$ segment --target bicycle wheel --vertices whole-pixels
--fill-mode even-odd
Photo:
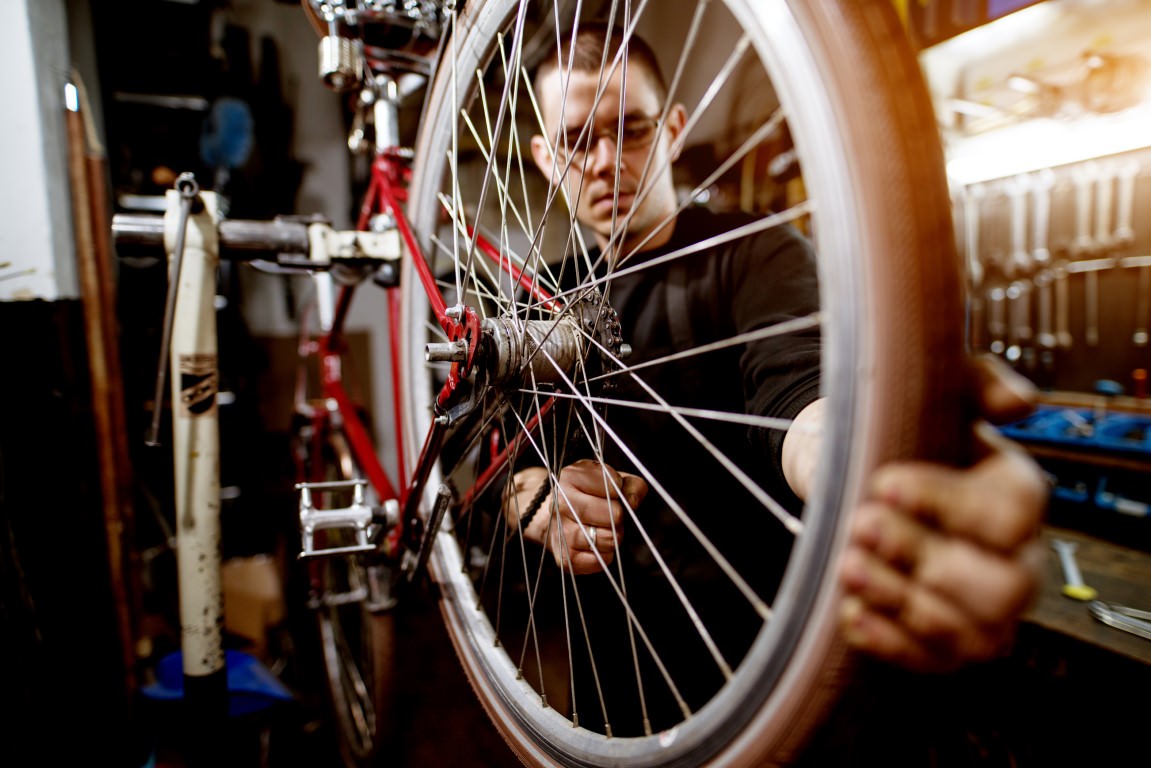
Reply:
[[[389,573],[385,565],[373,563],[363,555],[324,555],[307,561],[310,584],[308,606],[315,618],[324,686],[332,717],[333,733],[342,762],[350,768],[364,768],[379,764],[379,757],[387,739],[390,719],[394,637],[394,619],[382,594],[387,594]],[[340,433],[322,434],[318,442],[304,430],[300,441],[313,447],[310,465],[320,473],[311,472],[312,480],[349,481],[357,475],[347,444]],[[318,508],[346,507],[353,499],[352,489],[312,490],[313,501]],[[355,544],[354,533],[346,527],[317,531],[318,547],[336,548]]]
[[[466,371],[468,399],[449,411],[434,407],[447,375],[443,363],[427,363],[424,344],[443,340],[411,263],[404,273],[406,448],[414,458],[433,418],[449,426],[428,497],[443,483],[455,499],[437,541],[432,562],[447,626],[478,696],[519,757],[530,765],[746,765],[793,759],[832,703],[852,663],[836,635],[836,570],[848,518],[871,468],[894,457],[950,458],[959,426],[955,366],[961,347],[961,299],[942,158],[932,110],[914,55],[887,0],[586,3],[516,3],[471,3],[454,19],[426,105],[415,157],[410,203],[412,224],[446,298],[478,313],[488,355]],[[688,107],[676,148],[680,223],[698,206],[731,207],[730,178],[744,173],[754,216],[738,218],[753,243],[786,225],[807,229],[814,246],[820,308],[775,326],[732,318],[727,299],[715,298],[701,323],[669,311],[661,349],[627,348],[645,317],[634,301],[637,281],[651,280],[699,304],[693,270],[717,238],[695,241],[685,225],[673,250],[649,259],[612,245],[653,178],[667,170],[648,160],[639,185],[597,203],[611,212],[612,230],[581,229],[561,199],[580,194],[541,175],[526,150],[542,122],[527,76],[551,43],[565,39],[577,15],[633,29],[652,43],[668,75],[669,98]],[[555,483],[561,467],[585,456],[643,477],[650,489],[642,504],[625,512],[621,540],[597,574],[580,576],[524,537],[501,501],[519,471],[542,465]],[[763,450],[788,425],[795,409],[748,413],[740,363],[771,337],[816,354],[827,415],[814,484],[802,506],[780,491]],[[553,158],[590,155],[645,136],[570,124],[549,139]],[[758,258],[743,250],[724,290],[773,290]],[[794,147],[795,167],[776,173],[773,200],[803,198],[768,214],[757,193],[767,156],[785,170]],[[511,270],[494,267],[472,235],[481,231]],[[664,107],[642,116],[656,121],[657,146],[674,110]],[[609,49],[602,84],[620,70]],[[678,400],[684,391],[703,395],[703,402]],[[540,514],[556,518],[556,498]],[[671,445],[690,459],[670,460]]]

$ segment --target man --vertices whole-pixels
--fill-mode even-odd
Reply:
[[[870,495],[856,515],[841,575],[847,595],[840,610],[844,637],[857,649],[912,671],[938,672],[997,657],[1009,649],[1017,619],[1033,597],[1038,581],[1038,531],[1047,496],[1040,472],[1029,459],[981,423],[973,427],[984,456],[966,470],[922,463],[899,463],[881,468],[871,480]],[[564,187],[578,219],[593,232],[604,261],[628,265],[728,228],[731,221],[686,211],[676,218],[677,201],[670,168],[687,116],[681,104],[672,107],[663,125],[657,123],[667,93],[653,55],[636,37],[630,40],[627,68],[617,67],[597,103],[605,27],[583,25],[569,72],[557,64],[569,61],[568,47],[544,59],[534,84],[546,132],[532,138],[533,159],[542,173]],[[691,287],[704,280],[703,291],[740,290],[739,277],[721,274],[755,258],[775,276],[767,306],[757,303],[750,311],[778,317],[801,317],[812,310],[818,298],[809,245],[787,227],[762,232],[738,253],[718,256],[724,266],[693,258],[687,275],[642,272],[611,284],[610,303],[619,311],[627,339],[644,359],[657,356],[643,348],[649,343],[674,348],[684,342],[675,335],[699,331],[694,321],[684,328],[661,303],[668,279]],[[735,366],[734,396],[747,399],[752,410],[795,419],[787,434],[763,437],[779,475],[766,470],[765,486],[800,499],[807,495],[815,467],[824,403],[818,397],[818,338],[799,334],[728,363]],[[633,539],[620,498],[605,498],[602,465],[576,460],[560,474],[558,526],[548,514],[534,515],[524,529],[527,537],[548,546],[558,563],[578,574],[592,574],[611,562],[617,541]],[[648,432],[659,436],[649,448],[651,460],[661,466],[660,479],[685,478],[683,491],[717,508],[709,536],[753,539],[766,564],[786,555],[788,544],[772,548],[766,532],[724,523],[729,494],[700,481],[695,458],[680,458],[661,432]],[[992,420],[1017,418],[1031,408],[1033,393],[1028,381],[987,361],[974,361],[970,373],[983,415]],[[646,482],[612,460],[608,470],[630,505],[644,511],[653,501]],[[543,470],[526,469],[515,475],[515,509],[525,510],[545,480]],[[677,382],[685,398],[713,396],[722,367],[708,362],[709,383]],[[763,384],[750,394],[743,389],[740,377]],[[608,61],[621,43],[618,31],[608,46]],[[576,143],[591,116],[591,140]],[[749,641],[739,633],[729,641],[737,648]],[[691,379],[695,374],[677,368],[674,377]],[[739,297],[716,303],[742,307]],[[636,415],[635,429],[651,429]],[[581,530],[596,529],[592,541]]]

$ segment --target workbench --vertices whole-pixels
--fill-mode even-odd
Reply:
[[[1099,600],[1151,611],[1151,553],[1118,545],[1073,529],[1049,526],[1042,532],[1047,553],[1045,580],[1036,602],[1024,617],[1025,622],[1151,666],[1151,641],[1106,625],[1092,617],[1088,611],[1087,602],[1071,599],[1062,593],[1064,579],[1059,559],[1049,543],[1056,538],[1076,542],[1075,557],[1086,584],[1097,589]]]
[[[1060,560],[1050,543],[1057,538],[1076,543],[1075,559],[1087,585],[1097,590],[1099,600],[1151,612],[1151,401],[1144,397],[1107,396],[1068,392],[1044,392],[1036,411],[1023,421],[1001,427],[1002,434],[1020,444],[1045,469],[1052,484],[1051,502],[1043,535],[1046,552],[1045,582],[1035,604],[1024,618],[1025,623],[1123,658],[1151,666],[1151,641],[1107,625],[1091,616],[1086,602],[1063,595],[1064,576]]]

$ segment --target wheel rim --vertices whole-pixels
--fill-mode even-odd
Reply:
[[[352,766],[371,764],[379,748],[378,696],[387,695],[382,681],[387,669],[386,657],[379,645],[385,639],[377,637],[379,619],[366,606],[372,595],[368,564],[361,556],[333,555],[309,560],[307,564],[312,583],[311,606],[315,612],[327,695],[330,702],[337,745],[345,764]],[[357,476],[348,446],[338,433],[332,433],[315,458],[318,476],[330,481],[344,480]],[[319,508],[338,507],[349,503],[351,492],[346,490],[319,490],[313,497]],[[345,529],[334,528],[318,532],[327,548],[354,545],[354,534]]]
[[[846,129],[834,99],[814,99],[796,92],[800,84],[827,78],[820,55],[797,43],[811,36],[811,25],[829,24],[805,18],[785,2],[752,3],[728,2],[730,21],[745,30],[748,54],[773,73],[791,72],[772,79],[780,100],[789,105],[786,118],[794,138],[810,200],[816,201],[815,234],[827,261],[821,262],[824,390],[840,440],[826,441],[816,488],[803,513],[804,535],[797,540],[783,582],[771,605],[773,616],[748,649],[743,666],[710,702],[681,723],[651,736],[612,737],[573,726],[567,717],[544,704],[541,686],[527,681],[521,672],[520,653],[493,629],[494,616],[477,610],[476,584],[469,575],[468,555],[456,535],[461,527],[441,535],[434,562],[437,578],[444,587],[444,604],[450,632],[483,700],[521,755],[530,761],[596,765],[622,760],[635,765],[690,763],[715,756],[755,718],[757,728],[791,721],[803,698],[830,673],[824,662],[840,655],[832,631],[837,594],[831,575],[842,537],[841,510],[851,507],[861,494],[861,476],[890,448],[877,448],[871,403],[876,396],[867,375],[873,351],[867,348],[868,337],[856,327],[869,311],[861,303],[877,291],[866,284],[871,266],[854,264],[849,254],[885,247],[865,226],[859,191],[843,181],[860,173],[850,149],[838,142]],[[455,106],[436,105],[434,93],[419,146],[412,198],[412,216],[417,232],[432,232],[444,214],[438,196],[445,169],[444,150],[460,143],[461,126],[453,139]],[[427,431],[430,397],[440,384],[422,363],[428,309],[409,274],[405,278],[407,365],[408,436],[416,441]],[[514,3],[485,3],[459,21],[454,44],[450,39],[444,56],[461,55],[470,71],[492,52],[478,41],[517,18]],[[468,242],[446,245],[425,238],[422,245],[433,253],[468,251]],[[488,126],[503,124],[494,99],[485,112]],[[497,56],[515,57],[516,45],[509,41]],[[453,93],[465,94],[464,77],[457,72]],[[755,753],[780,748],[770,740]],[[695,18],[693,3],[684,15]],[[483,148],[483,134],[474,142]]]
[[[359,646],[368,640],[367,636],[347,637],[349,628],[359,635],[369,630],[363,616],[352,617],[348,612],[356,607],[343,606],[326,610],[320,616],[320,633],[329,688],[340,734],[339,743],[353,764],[373,754],[376,744],[376,715],[372,699],[371,664],[365,664],[366,657]]]

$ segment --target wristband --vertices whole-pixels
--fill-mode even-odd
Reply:
[[[541,507],[545,498],[551,490],[551,481],[550,476],[546,476],[544,481],[531,500],[528,505],[527,510],[519,519],[519,529],[525,530]]]

